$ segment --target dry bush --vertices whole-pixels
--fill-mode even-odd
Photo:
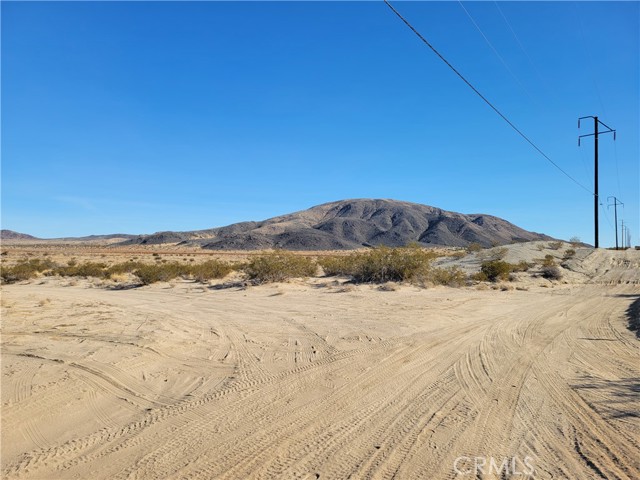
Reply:
[[[525,272],[529,270],[533,265],[532,265],[527,262],[523,260],[515,264],[511,264],[511,271],[514,272]]]
[[[467,252],[470,253],[478,252],[482,250],[483,250],[483,246],[478,243],[474,243],[476,242],[469,244],[467,247]]]
[[[543,278],[551,280],[559,280],[562,278],[562,274],[560,270],[557,266],[553,265],[549,266],[544,266],[541,270],[541,274]]]
[[[552,250],[559,250],[562,246],[563,242],[559,241],[553,241],[555,242],[550,242],[546,247]]]
[[[508,248],[504,247],[503,247],[493,251],[491,256],[493,260],[501,260],[505,258],[508,252]]]
[[[546,257],[541,262],[543,267],[552,267],[556,265],[556,263],[554,257],[551,255],[548,254],[544,256]]]
[[[317,264],[309,258],[296,255],[292,253],[284,251],[278,251],[253,258],[242,267],[244,271],[250,279],[257,283],[278,282],[284,281],[293,278],[307,277],[315,275],[317,268]]]
[[[465,273],[457,267],[451,267],[449,268],[434,268],[429,271],[427,277],[428,281],[436,285],[440,285],[452,287],[460,287],[466,285],[468,277]]]
[[[573,257],[576,253],[575,249],[567,249],[564,253],[564,257],[563,255],[564,260],[567,260]]]

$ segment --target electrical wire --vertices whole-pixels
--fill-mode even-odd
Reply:
[[[543,77],[530,56],[526,50],[519,37],[516,33],[512,25],[500,7],[498,2],[494,0],[494,3],[498,11],[507,25],[521,50],[528,60],[531,66],[536,73],[540,81],[547,84],[546,80]]]
[[[483,95],[434,47],[387,1],[389,0],[384,0],[384,2],[415,35],[425,44],[463,81],[497,114],[517,133],[551,164],[568,178],[591,195],[595,195],[593,192],[573,177],[563,169],[547,155],[531,140],[519,129]]]
[[[461,0],[457,0],[459,4],[471,21],[478,31],[495,54],[503,65],[514,79],[519,85],[531,100],[533,101],[533,98],[528,90],[512,70],[503,57],[494,46],[475,20],[471,14],[463,4]]]

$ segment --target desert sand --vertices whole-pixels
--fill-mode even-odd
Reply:
[[[640,296],[640,251],[614,252],[601,250],[580,257],[566,283],[534,279],[499,288],[419,288],[405,284],[383,289],[367,285],[351,286],[336,278],[319,278],[253,287],[204,285],[184,281],[120,290],[95,287],[91,282],[48,278],[2,287],[2,477],[33,479],[277,478],[290,479],[433,479],[476,478],[470,471],[475,458],[515,459],[515,468],[501,476],[487,470],[477,478],[537,478],[544,479],[639,478],[639,340],[627,327],[627,310]],[[524,458],[535,472],[526,475]]]

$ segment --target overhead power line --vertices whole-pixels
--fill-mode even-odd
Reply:
[[[459,4],[475,27],[488,45],[492,50],[508,72],[518,84],[531,100],[533,100],[533,98],[525,86],[516,75],[509,66],[505,59],[498,51],[480,27],[471,14],[464,5],[461,0],[457,0]]]
[[[595,195],[592,191],[573,177],[563,169],[547,155],[531,140],[519,129],[496,107],[477,89],[425,38],[390,4],[388,0],[383,1],[398,17],[424,43],[462,80],[497,114],[517,133],[551,164],[568,178],[590,194]]]

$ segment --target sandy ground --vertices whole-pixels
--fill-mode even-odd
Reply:
[[[639,253],[602,251],[585,255],[574,268],[584,283],[530,281],[525,290],[510,290],[397,287],[391,292],[368,286],[345,286],[330,278],[246,288],[218,288],[183,282],[124,290],[97,288],[85,280],[72,287],[62,280],[50,278],[24,284],[2,286],[2,477],[38,479],[270,478],[301,479],[377,478],[382,479],[526,478],[556,479],[639,478],[640,342],[627,328],[626,309],[640,297]],[[490,459],[511,462],[501,476],[488,468]],[[485,475],[475,473],[476,457],[486,460]]]

